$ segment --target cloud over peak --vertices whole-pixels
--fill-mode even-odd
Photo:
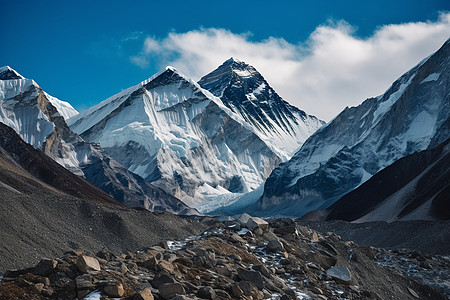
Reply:
[[[293,44],[281,38],[270,37],[260,41],[252,41],[250,33],[237,34],[225,29],[215,28],[203,28],[182,33],[170,33],[162,40],[151,37],[146,38],[141,52],[130,58],[131,62],[144,68],[150,63],[156,63],[163,67],[167,65],[173,65],[195,80],[208,73],[231,57],[235,57],[255,67],[284,99],[296,106],[327,121],[347,106],[357,105],[368,97],[376,96],[384,92],[393,81],[424,58],[438,49],[450,36],[450,13],[442,13],[437,21],[384,25],[376,30],[370,37],[358,38],[356,29],[344,21],[332,22],[318,26],[306,41]]]

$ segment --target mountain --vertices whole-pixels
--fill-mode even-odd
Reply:
[[[101,190],[92,185],[82,178],[72,173],[54,161],[41,151],[34,148],[23,140],[12,128],[0,123],[0,185],[9,192],[13,191],[18,194],[33,194],[34,190],[39,189],[48,193],[58,195],[65,194],[79,198],[91,200],[100,203],[123,207],[125,206]],[[2,194],[1,198],[6,195]]]
[[[224,105],[220,100],[172,67],[168,67],[164,71],[108,99],[68,120],[71,129],[81,135],[87,141],[100,143],[110,156],[130,170],[190,205],[196,204],[216,195],[247,192],[257,188],[281,161],[275,152],[265,144],[250,125]]]
[[[257,70],[253,67],[232,57],[215,70],[200,79],[199,85],[221,99],[224,105],[240,116],[255,129],[255,133],[276,153],[282,158],[286,160],[292,156],[309,136],[325,123],[313,116],[307,114],[303,111],[291,105],[280,97]]]
[[[86,142],[67,126],[65,118],[77,115],[76,111],[67,103],[50,96],[41,89],[37,83],[30,79],[25,78],[9,67],[2,67],[0,71],[0,122],[14,129],[24,141],[41,150],[61,165],[75,174],[83,177],[119,201],[130,207],[142,207],[152,210],[166,210],[177,213],[188,213],[193,211],[179,200],[169,195],[162,190],[153,186],[138,176],[130,172],[106,154],[98,144]]]
[[[450,138],[447,141],[433,149],[421,151],[400,159],[391,165],[376,174],[363,184],[334,203],[329,209],[328,220],[337,219],[360,222],[379,221],[413,220],[417,219],[421,220],[450,219]]]
[[[0,273],[39,261],[39,257],[61,256],[65,251],[83,249],[95,252],[101,250],[113,251],[117,254],[131,250],[142,249],[166,239],[172,239],[200,233],[207,228],[197,222],[184,220],[175,215],[167,213],[155,213],[141,209],[129,209],[84,179],[72,173],[51,159],[41,151],[24,142],[14,130],[0,122],[0,217],[1,223],[0,238],[1,242],[0,253]]]
[[[322,209],[328,207],[345,194],[362,184],[379,171],[401,158],[416,152],[437,146],[450,137],[449,81],[450,65],[450,39],[438,51],[404,74],[381,96],[368,99],[359,106],[345,109],[337,117],[321,128],[309,138],[291,160],[277,167],[266,181],[263,195],[258,202],[258,209],[261,214],[275,213],[300,216],[314,209]]]

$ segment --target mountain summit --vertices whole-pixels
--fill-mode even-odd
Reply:
[[[254,67],[247,64],[232,57],[226,61],[215,70],[201,78],[198,83],[213,94],[221,99],[224,105],[240,116],[247,122],[256,129],[255,133],[262,139],[284,159],[290,158],[293,154],[309,136],[325,123],[324,122],[291,105],[280,97],[273,89],[264,78]]]
[[[220,100],[172,67],[167,67],[164,71],[106,100],[69,120],[71,128],[89,142],[98,142],[114,158],[130,170],[191,205],[215,195],[246,192],[257,188],[280,162],[280,158],[253,132],[253,128],[240,117],[225,106]]]

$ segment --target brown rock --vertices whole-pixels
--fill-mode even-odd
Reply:
[[[83,255],[79,257],[76,263],[77,266],[81,272],[86,273],[89,271],[99,271],[101,270],[100,265],[97,259],[93,257]]]
[[[140,262],[138,262],[138,266],[139,265],[148,269],[152,269],[155,268],[158,263],[158,261],[155,256],[151,256],[150,258],[144,261]]]
[[[106,286],[104,290],[106,294],[107,294],[112,297],[122,297],[124,293],[124,289],[122,284],[120,283],[113,283],[115,284],[110,284]]]
[[[149,288],[145,288],[145,289],[140,291],[134,295],[133,300],[154,300],[154,297],[150,289]]]
[[[242,298],[243,295],[251,297],[254,299],[260,300],[264,299],[264,294],[260,291],[257,288],[252,282],[248,281],[241,281],[234,284],[233,284],[231,289],[234,296],[238,298]]]
[[[174,273],[174,271],[175,269],[173,264],[167,261],[163,261],[165,260],[158,262],[157,267],[158,270],[165,270],[169,272],[170,273]]]
[[[44,285],[43,283],[37,283],[36,282],[35,287],[39,294],[43,291]]]

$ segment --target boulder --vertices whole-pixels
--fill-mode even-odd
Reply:
[[[231,292],[232,290],[233,296],[234,296],[238,298],[238,299],[243,298],[244,295],[250,297],[250,296],[254,299],[260,300],[264,299],[264,294],[259,290],[257,288],[252,282],[248,281],[241,281],[232,285]]]
[[[32,273],[36,275],[43,276],[47,276],[51,274],[54,270],[57,267],[58,263],[56,260],[48,259],[42,259],[33,269]]]
[[[138,292],[133,296],[133,300],[154,300],[154,297],[150,289],[148,288],[146,288]]]
[[[341,267],[343,266],[339,267],[332,267],[326,271],[326,274],[331,277],[336,281],[345,283],[349,283],[351,280],[351,275],[350,270],[346,267]]]
[[[245,213],[244,213],[237,219],[236,220],[237,222],[243,226],[247,226],[246,225],[248,221],[251,217],[249,214]]]
[[[151,285],[156,288],[159,288],[162,284],[167,283],[175,283],[175,281],[170,275],[168,272],[163,271],[157,274],[156,275],[151,282]]]
[[[238,275],[241,280],[248,281],[252,282],[259,290],[262,290],[264,287],[264,282],[261,273],[257,271],[250,270],[246,270],[242,268],[240,268],[236,271],[238,271]]]
[[[122,297],[124,293],[124,289],[122,284],[120,283],[113,283],[107,285],[104,290],[105,293],[112,297]]]
[[[166,299],[170,299],[178,295],[185,295],[186,293],[184,287],[179,283],[165,283],[159,286],[159,292],[162,298]]]
[[[202,287],[197,291],[197,295],[199,298],[206,299],[212,299],[210,300],[216,299],[216,294],[213,288],[209,286],[204,286],[206,287]]]
[[[93,257],[89,256],[81,255],[78,259],[76,263],[76,264],[78,268],[81,272],[86,273],[89,271],[99,271],[101,270],[100,265],[97,259]]]
[[[246,224],[246,227],[252,231],[256,229],[256,228],[260,228],[264,231],[266,231],[269,227],[269,226],[268,222],[260,218],[256,217],[252,217],[250,218],[249,218]]]
[[[271,240],[273,241],[269,241],[269,243],[267,245],[267,249],[272,252],[276,252],[281,251],[284,249],[283,244],[278,240]]]
[[[78,290],[93,289],[94,289],[93,277],[91,275],[87,274],[83,274],[83,275],[76,277],[75,280],[76,286]]]

